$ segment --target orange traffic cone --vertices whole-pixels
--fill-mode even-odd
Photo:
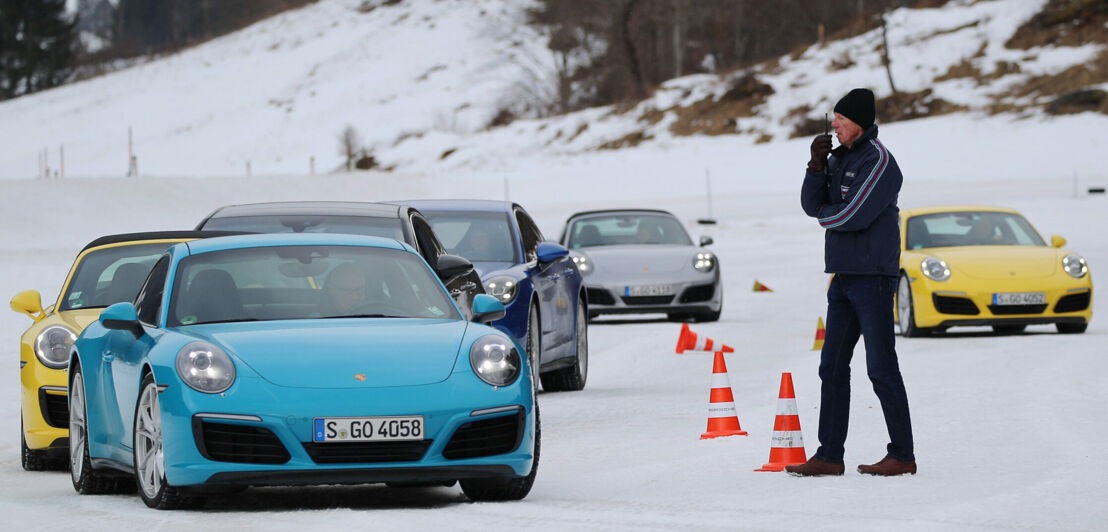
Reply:
[[[683,323],[676,348],[676,354],[682,354],[685,350],[704,351],[720,351],[729,353],[734,352],[733,348],[729,346],[721,344],[717,345],[713,339],[705,337],[699,338],[697,334],[691,331],[687,323]]]
[[[772,289],[756,280],[754,281],[753,290],[755,292],[772,292]]]
[[[783,373],[780,388],[777,412],[771,444],[769,463],[754,471],[781,471],[788,465],[806,463],[806,458],[793,386],[791,377],[791,373]]]
[[[716,351],[715,354],[708,412],[707,432],[701,435],[699,439],[705,439],[735,435],[748,435],[741,429],[734,404],[733,396],[722,351]]]
[[[821,316],[818,320],[817,330],[815,334],[814,346],[813,346],[812,350],[821,350],[824,344],[826,333],[825,327]]]

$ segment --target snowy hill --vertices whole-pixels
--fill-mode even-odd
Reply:
[[[63,148],[66,176],[121,176],[128,170],[127,134],[131,131],[141,176],[298,175],[333,172],[342,167],[338,136],[349,124],[382,167],[408,175],[459,171],[510,172],[520,159],[594,152],[603,147],[640,147],[651,149],[685,143],[687,135],[722,133],[726,146],[754,149],[811,133],[841,94],[855,86],[872,86],[881,99],[892,95],[882,62],[880,29],[845,40],[828,42],[741,73],[692,75],[667,82],[650,98],[630,109],[598,108],[549,119],[519,120],[505,127],[487,128],[500,109],[532,106],[550,86],[551,58],[541,31],[524,23],[527,3],[509,0],[430,0],[401,2],[322,0],[188,50],[112,74],[0,104],[0,178],[36,177],[38,155],[45,150],[49,167],[58,171]],[[887,18],[892,76],[904,100],[888,104],[915,117],[955,111],[951,123],[971,123],[979,132],[970,143],[1029,124],[1026,118],[1046,119],[1058,133],[1089,124],[1108,125],[1104,114],[1043,117],[1047,96],[1018,88],[1108,55],[1103,45],[1037,47],[1024,50],[1004,47],[1012,34],[1045,6],[1045,0],[954,1],[939,9],[898,9]],[[1048,168],[1054,178],[1101,171],[1101,164],[1078,156],[1063,168]],[[1035,141],[1062,148],[1073,146],[1056,135]]]

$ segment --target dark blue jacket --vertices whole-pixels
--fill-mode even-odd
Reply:
[[[900,248],[897,198],[902,182],[902,174],[893,156],[877,138],[878,128],[874,124],[849,148],[841,146],[833,150],[828,162],[828,172],[806,172],[801,193],[801,204],[806,214],[817,219],[825,230],[825,259],[826,273],[898,276]]]

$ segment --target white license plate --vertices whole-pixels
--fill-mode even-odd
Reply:
[[[402,441],[407,440],[424,440],[424,416],[382,416],[380,417],[341,417],[315,418],[313,425],[313,442],[330,442]]]
[[[625,295],[632,296],[654,296],[671,295],[674,293],[674,289],[672,285],[664,284],[659,285],[649,285],[627,286],[625,290]]]
[[[1045,304],[1045,292],[1024,292],[1022,293],[993,293],[993,305],[1020,305]]]

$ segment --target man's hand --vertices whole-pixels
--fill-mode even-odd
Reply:
[[[827,158],[832,149],[832,143],[831,136],[827,134],[817,135],[812,142],[810,149],[811,154],[811,158],[808,164],[808,170],[812,172],[819,172],[825,170],[827,163]]]

